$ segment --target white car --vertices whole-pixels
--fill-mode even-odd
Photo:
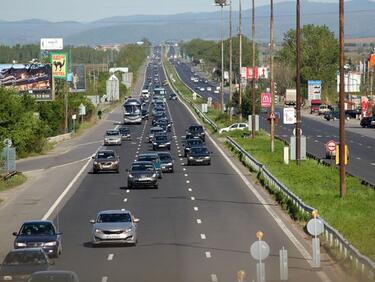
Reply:
[[[206,88],[208,92],[211,92],[212,90],[212,88],[210,87],[208,87]]]
[[[233,124],[228,127],[220,129],[219,131],[220,135],[222,133],[231,131],[236,130],[244,130],[249,128],[247,123],[237,123]]]
[[[204,92],[202,91],[205,91],[205,89],[206,88],[202,87],[201,86],[200,91]]]

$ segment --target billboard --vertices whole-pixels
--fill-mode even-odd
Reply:
[[[85,92],[86,90],[86,74],[85,65],[81,64],[72,64],[71,67],[71,71],[67,78],[71,77],[68,79],[69,89],[70,87],[70,92],[75,93],[81,92]]]
[[[256,81],[259,77],[258,67],[255,67],[255,72],[253,72],[253,68],[251,67],[242,67],[241,70],[241,77],[247,79],[252,80],[254,75],[255,75],[255,79]]]
[[[52,68],[52,75],[55,79],[56,78],[66,79],[67,75],[68,56],[67,53],[59,52],[52,52],[50,53],[50,57]]]
[[[40,49],[43,50],[63,50],[63,38],[41,38],[40,45]]]
[[[309,101],[314,100],[321,100],[321,92],[322,84],[320,80],[308,80],[308,99]]]
[[[22,94],[28,94],[34,97],[39,101],[49,101],[54,99],[52,83],[52,70],[51,65],[47,64],[31,64],[27,65],[19,64],[14,65],[10,64],[6,64],[4,65],[0,65],[0,85],[8,89],[12,89]]]
[[[266,108],[271,107],[271,93],[261,93],[261,107]]]
[[[345,91],[345,93],[355,93],[360,92],[361,82],[362,75],[360,73],[354,72],[349,72],[344,75]],[[340,76],[338,73],[337,78],[337,92],[339,92],[340,82]]]

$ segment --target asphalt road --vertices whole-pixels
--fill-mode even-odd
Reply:
[[[347,172],[358,177],[375,186],[375,136],[374,129],[360,128],[351,123],[346,126],[346,138],[349,151],[349,163],[347,167]],[[329,140],[339,141],[339,136],[338,121],[327,121],[315,118],[311,118],[306,116],[302,116],[302,130],[307,139],[307,151],[320,158],[325,159],[325,145]],[[216,94],[205,91],[200,91],[194,87],[204,87],[205,82],[194,83],[190,78],[192,74],[190,66],[180,61],[175,61],[174,65],[181,79],[191,88],[204,98],[212,97],[213,101],[220,102],[220,94]],[[292,136],[294,125],[288,125],[278,124],[276,132],[277,136],[284,140],[290,142],[290,136]],[[266,118],[266,114],[261,114],[260,119],[260,127],[270,133],[270,126]],[[280,114],[282,123],[282,107],[276,109]],[[335,161],[326,159],[326,162],[328,163]],[[225,96],[225,102],[228,98],[227,92]],[[210,86],[213,83],[209,82]]]
[[[278,252],[283,246],[289,251],[289,281],[301,281],[310,282],[321,281],[322,271],[312,271],[310,265],[291,240],[291,234],[285,232],[265,208],[273,210],[273,203],[264,204],[255,196],[208,138],[207,145],[212,152],[212,166],[192,167],[185,165],[186,159],[178,156],[183,150],[181,137],[188,125],[194,123],[194,119],[179,101],[168,101],[170,113],[174,125],[172,133],[173,143],[171,151],[175,157],[175,174],[165,174],[159,184],[159,189],[127,189],[125,169],[129,167],[139,153],[152,150],[146,139],[150,125],[150,121],[140,126],[131,126],[132,140],[114,148],[121,157],[121,174],[105,174],[95,175],[88,172],[75,193],[60,211],[58,217],[59,228],[64,234],[64,248],[62,256],[56,260],[55,269],[65,269],[74,270],[79,276],[81,281],[94,282],[130,281],[135,282],[158,281],[172,282],[235,281],[237,270],[245,270],[249,281],[256,280],[256,262],[250,257],[249,250],[250,244],[255,240],[255,232],[262,229],[271,248],[270,256],[266,261],[266,269],[267,281],[279,281],[279,267]],[[99,210],[125,208],[131,211],[141,220],[138,227],[138,244],[134,247],[119,246],[91,247],[91,226],[88,219],[94,218]],[[118,112],[114,118],[120,121],[122,117]],[[160,78],[164,76],[160,68]]]

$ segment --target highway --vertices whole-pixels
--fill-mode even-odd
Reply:
[[[90,166],[84,170],[85,176],[72,196],[60,210],[57,217],[52,216],[59,228],[63,232],[64,248],[62,256],[56,260],[53,268],[72,270],[79,274],[80,281],[95,282],[130,281],[134,282],[159,281],[171,282],[236,281],[236,272],[245,269],[249,281],[256,280],[256,262],[250,257],[249,246],[256,240],[255,233],[259,230],[263,231],[271,250],[270,255],[266,260],[266,269],[267,281],[279,281],[279,249],[285,247],[289,253],[289,281],[344,281],[327,276],[324,270],[329,261],[323,261],[323,270],[313,271],[307,259],[310,255],[305,251],[309,247],[304,237],[277,208],[274,202],[255,189],[249,180],[230,164],[219,148],[207,137],[207,146],[212,152],[212,166],[185,166],[186,159],[179,156],[183,150],[181,138],[187,127],[196,121],[180,101],[168,101],[168,106],[173,125],[172,135],[173,143],[171,151],[175,157],[175,172],[171,174],[164,174],[158,189],[126,189],[126,170],[140,152],[151,151],[151,146],[146,140],[151,121],[137,126],[131,126],[132,140],[118,147],[113,147],[121,157],[121,174],[91,174]],[[93,248],[91,244],[91,226],[89,222],[100,210],[126,208],[141,220],[138,227],[138,244],[134,246],[117,246],[113,245]],[[110,117],[119,122],[122,118],[121,111],[117,111]],[[160,66],[159,75],[163,81],[164,75]],[[107,123],[109,129],[114,126]],[[168,94],[172,90],[167,88]]]
[[[354,127],[350,124],[346,126],[346,138],[349,150],[349,163],[347,167],[347,172],[358,177],[375,186],[375,138],[374,129],[362,128]],[[332,121],[328,122],[324,120],[310,117],[307,114],[302,116],[302,134],[306,136],[307,141],[307,151],[312,154],[322,159],[325,159],[325,144],[331,140],[339,141],[339,134],[338,121]],[[197,84],[189,79],[192,75],[190,65],[180,61],[175,61],[174,65],[181,79],[191,88],[204,98],[212,97],[213,101],[220,102],[220,94],[215,94],[211,92],[195,90],[196,85],[200,87],[207,84],[200,82]],[[282,107],[277,107],[277,112],[279,112],[281,117],[280,124],[277,125],[276,133],[278,137],[286,141],[290,142],[290,137],[295,126],[282,124],[282,116],[283,114]],[[267,120],[266,114],[260,114],[260,127],[270,133],[270,126]],[[225,93],[225,101],[228,101],[229,94]],[[329,164],[332,160],[324,160]]]

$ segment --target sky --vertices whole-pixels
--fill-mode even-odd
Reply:
[[[62,21],[72,21],[87,22],[114,16],[123,16],[141,14],[174,14],[188,12],[193,12],[216,11],[218,8],[213,6],[214,0],[134,0],[54,0],[14,0],[8,1],[4,0],[0,0],[1,4],[0,13],[0,20],[15,21],[26,19],[41,19],[55,22]],[[250,8],[251,0],[242,0],[244,9]],[[264,5],[269,3],[269,0],[255,0],[256,5]],[[338,2],[338,0],[309,0],[316,2]],[[237,10],[239,0],[232,0],[234,5],[232,9]],[[284,2],[288,0],[273,0],[276,2]]]

